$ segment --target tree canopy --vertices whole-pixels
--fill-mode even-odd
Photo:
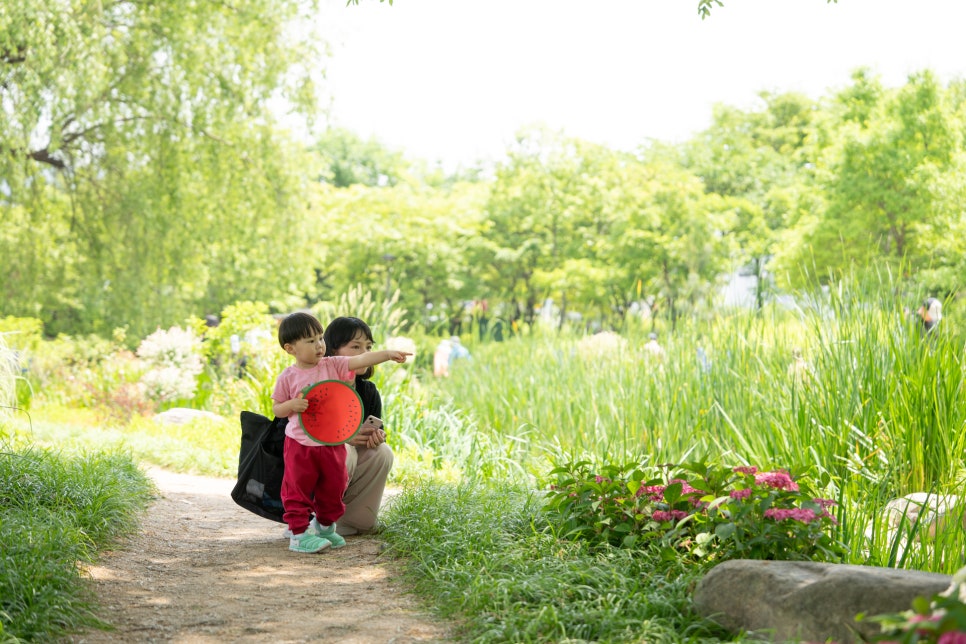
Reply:
[[[711,9],[715,6],[720,7],[724,6],[723,0],[698,0],[698,14],[704,19],[711,15]],[[827,4],[836,3],[839,0],[827,0]],[[349,0],[357,4],[358,0]]]
[[[356,285],[387,298],[397,293],[413,324],[443,332],[457,330],[471,303],[508,322],[583,320],[591,328],[621,326],[633,311],[648,310],[668,323],[714,311],[721,301],[721,284],[736,272],[755,276],[754,301],[760,308],[776,290],[834,280],[846,273],[888,266],[938,296],[954,295],[966,276],[964,241],[966,83],[942,84],[929,70],[913,74],[902,87],[887,88],[868,70],[856,70],[849,87],[816,99],[793,93],[762,93],[756,109],[716,106],[710,127],[680,145],[649,142],[631,154],[541,128],[522,130],[499,163],[450,175],[353,133],[334,129],[296,141],[279,121],[280,103],[308,119],[322,115],[313,96],[314,69],[322,65],[311,34],[296,30],[313,3],[285,0],[190,4],[173,11],[133,2],[17,0],[0,7],[0,269],[0,314],[40,318],[47,333],[110,333],[120,327],[135,337],[243,302],[262,302],[274,313],[330,301]]]
[[[297,110],[314,115],[311,62],[318,59],[308,38],[293,38],[292,21],[314,10],[314,3],[297,0],[240,0],[231,4],[207,2],[174,5],[123,0],[103,4],[76,0],[13,0],[0,6],[0,169],[5,225],[0,250],[12,269],[1,293],[16,313],[42,315],[52,332],[82,328],[104,332],[103,323],[127,325],[142,332],[153,324],[159,308],[181,318],[200,307],[217,309],[256,286],[257,298],[284,298],[287,283],[297,279],[296,263],[276,263],[277,251],[290,240],[301,205],[300,148],[279,134],[272,102],[286,100]]]

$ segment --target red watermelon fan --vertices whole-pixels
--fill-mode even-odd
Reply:
[[[299,423],[309,437],[320,444],[335,445],[346,443],[357,433],[363,422],[363,408],[361,399],[355,390],[344,382],[337,380],[324,380],[303,389],[303,397],[310,402],[308,408],[299,414]]]

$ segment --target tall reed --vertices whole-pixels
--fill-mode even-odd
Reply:
[[[956,492],[966,448],[966,407],[962,404],[964,389],[963,343],[954,329],[944,328],[934,337],[926,337],[902,308],[891,285],[844,284],[788,307],[773,305],[759,313],[734,311],[707,324],[686,326],[663,336],[667,357],[659,364],[642,349],[646,338],[629,335],[588,354],[580,338],[542,331],[473,347],[474,359],[453,369],[451,377],[432,383],[442,397],[456,402],[477,431],[488,437],[489,446],[515,444],[514,462],[538,480],[554,461],[581,456],[597,461],[679,462],[695,458],[782,468],[826,482],[828,496],[843,499],[841,512],[858,560],[865,528],[886,501],[915,491]],[[708,357],[707,364],[699,358],[699,346]],[[941,565],[935,555],[929,566]]]

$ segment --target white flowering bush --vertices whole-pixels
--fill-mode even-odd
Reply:
[[[417,352],[417,346],[414,340],[408,337],[402,336],[394,336],[386,339],[385,344],[385,348],[388,350],[393,350],[407,352],[412,354],[406,357],[406,362],[410,363],[415,360]]]
[[[577,352],[580,357],[595,360],[599,360],[609,356],[618,358],[625,354],[627,350],[627,340],[618,334],[610,331],[603,331],[580,339],[577,344]]]
[[[146,369],[140,381],[148,397],[161,403],[192,398],[195,392],[197,384],[197,378],[203,370],[201,339],[190,330],[179,327],[173,327],[167,330],[158,330],[143,340],[137,350],[138,357],[146,363]]]

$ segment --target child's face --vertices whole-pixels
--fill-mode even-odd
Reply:
[[[363,354],[372,350],[373,343],[367,338],[364,332],[358,331],[354,337],[346,344],[340,347],[335,351],[335,355],[340,356],[354,356]],[[367,371],[368,367],[361,369],[355,371],[360,375]]]
[[[295,357],[296,365],[300,367],[312,367],[318,364],[321,359],[325,354],[325,344],[322,333],[308,337],[300,339],[293,343],[286,344],[285,347],[286,352]]]

